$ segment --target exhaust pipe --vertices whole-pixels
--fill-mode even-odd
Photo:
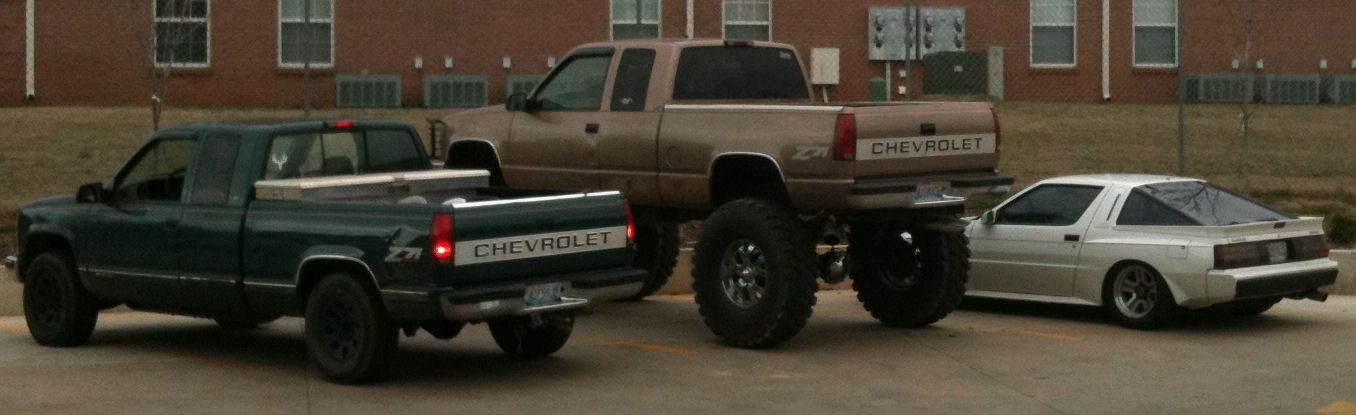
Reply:
[[[1291,294],[1286,296],[1287,298],[1299,300],[1306,299],[1321,302],[1325,302],[1327,299],[1329,294],[1318,290],[1319,289],[1310,289],[1312,290]]]

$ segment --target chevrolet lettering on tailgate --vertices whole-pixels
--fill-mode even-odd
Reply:
[[[599,250],[624,248],[626,244],[626,227],[616,227],[509,237],[456,242],[456,262],[461,265],[503,261]]]
[[[994,153],[996,140],[994,134],[974,134],[966,135],[932,136],[901,138],[884,138],[859,140],[856,157],[859,160],[868,160],[938,156]]]

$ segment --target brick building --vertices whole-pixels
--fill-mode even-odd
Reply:
[[[1356,0],[1218,0],[1185,2],[1179,25],[1175,0],[355,0],[313,0],[308,20],[304,0],[0,0],[0,105],[146,105],[152,90],[152,61],[172,66],[169,97],[176,104],[296,107],[302,104],[303,61],[312,61],[313,105],[473,105],[502,102],[511,89],[527,87],[575,44],[618,37],[763,38],[795,45],[809,66],[812,48],[837,48],[840,82],[823,90],[833,100],[867,100],[871,78],[885,77],[887,62],[869,59],[872,7],[963,8],[963,50],[988,58],[985,92],[1007,100],[1116,103],[1173,102],[1177,96],[1179,62],[1188,73],[1218,73],[1247,70],[1260,74],[1356,75]],[[890,73],[893,93],[908,82],[909,94],[926,93],[928,72],[940,80],[951,67],[894,61]],[[342,82],[350,82],[349,96],[339,96]],[[1176,36],[1183,36],[1183,54],[1176,51]],[[909,69],[907,80],[899,78],[901,69]]]

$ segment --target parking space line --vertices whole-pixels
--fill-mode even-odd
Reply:
[[[698,353],[696,350],[669,346],[652,343],[620,339],[607,338],[575,333],[571,337],[583,340],[609,344],[619,345],[647,350],[677,354],[682,355],[693,355]]]
[[[4,324],[0,324],[0,330],[8,331],[12,332],[21,333],[28,333],[28,331],[25,327],[13,326]]]

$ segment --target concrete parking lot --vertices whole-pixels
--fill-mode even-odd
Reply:
[[[1154,332],[1133,331],[1110,324],[1097,309],[998,302],[970,302],[935,327],[913,330],[884,328],[862,311],[850,291],[822,291],[814,315],[801,335],[773,351],[753,351],[722,347],[704,326],[689,295],[658,296],[642,302],[605,304],[579,321],[572,339],[561,352],[545,360],[519,361],[504,358],[482,325],[470,327],[449,343],[423,335],[402,339],[399,354],[386,381],[362,387],[327,384],[307,365],[300,319],[287,318],[253,331],[226,331],[207,320],[132,312],[104,313],[89,345],[60,350],[37,346],[26,333],[22,316],[0,318],[0,413],[639,413],[952,413],[961,414],[1356,413],[1356,360],[1351,339],[1356,338],[1356,297],[1334,297],[1327,303],[1284,301],[1268,314],[1247,319],[1195,313],[1173,328]]]

